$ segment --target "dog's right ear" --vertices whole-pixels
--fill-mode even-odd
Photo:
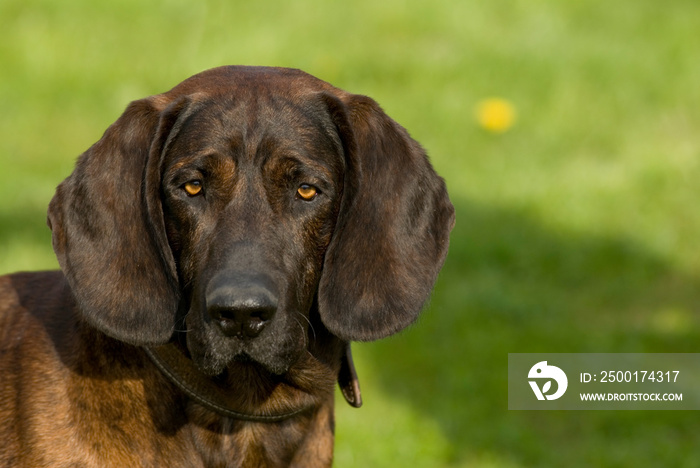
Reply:
[[[116,122],[108,128],[103,137],[80,157],[74,171],[58,188],[49,206],[48,221],[52,234],[54,249],[82,314],[89,323],[114,338],[137,345],[166,343],[174,331],[175,317],[179,301],[179,289],[175,263],[167,241],[160,198],[161,157],[166,147],[182,120],[189,103],[188,97],[171,102],[162,95],[133,102]]]

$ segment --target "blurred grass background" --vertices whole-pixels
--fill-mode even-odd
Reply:
[[[695,412],[508,412],[506,376],[508,352],[699,352],[700,332],[700,59],[700,4],[696,0],[599,2],[591,0],[400,1],[182,1],[2,0],[0,10],[0,272],[56,267],[44,215],[55,186],[71,172],[76,156],[94,143],[130,100],[165,91],[193,73],[222,64],[280,65],[303,69],[342,88],[374,97],[428,149],[437,170],[444,175],[459,216],[448,259],[427,311],[416,326],[390,340],[354,346],[366,403],[357,411],[338,400],[336,466],[489,467],[578,466],[700,467],[700,420]],[[507,133],[495,135],[478,128],[472,111],[479,101],[494,95],[515,105],[519,120]]]

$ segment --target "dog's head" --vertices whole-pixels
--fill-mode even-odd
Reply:
[[[176,330],[186,332],[188,349],[195,363],[206,373],[217,374],[234,360],[252,360],[274,373],[283,374],[306,349],[310,336],[310,313],[317,313],[326,329],[344,341],[379,339],[412,324],[426,300],[445,257],[455,216],[442,179],[435,174],[420,146],[370,98],[346,93],[300,71],[272,68],[222,67],[196,75],[166,93],[133,102],[97,143],[82,155],[74,172],[58,188],[48,210],[54,248],[85,320],[114,338],[137,345],[168,343]]]

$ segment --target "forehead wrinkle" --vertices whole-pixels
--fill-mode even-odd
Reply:
[[[167,172],[168,174],[172,174],[189,167],[194,166],[198,167],[202,165],[201,162],[203,160],[209,155],[216,151],[212,148],[205,148],[194,153],[187,153],[173,161],[168,165]]]
[[[237,165],[234,159],[216,154],[218,155],[213,155],[209,158],[207,166],[210,171],[216,174],[224,185],[229,186],[235,181]]]
[[[168,173],[175,173],[182,169],[190,168],[190,167],[212,171],[222,171],[222,173],[227,173],[235,169],[231,166],[235,166],[234,162],[220,153],[216,148],[210,147],[206,147],[194,154],[189,154],[180,158],[168,167]]]
[[[272,164],[290,165],[297,169],[315,172],[320,176],[329,180],[333,180],[336,173],[343,171],[344,167],[344,161],[342,155],[342,151],[335,147],[333,140],[320,129],[303,127],[296,131],[287,127],[286,135],[280,135],[273,129],[269,129],[262,134],[258,145],[250,145],[250,150],[256,160],[256,165],[263,167]],[[291,130],[292,136],[288,136]]]
[[[275,102],[281,102],[280,106],[284,111],[279,114],[289,115],[288,125],[285,125],[285,129],[294,132],[295,136],[294,140],[301,142],[303,149],[311,154],[319,149],[343,155],[342,144],[336,126],[331,120],[328,112],[319,107],[316,102],[308,101],[299,103],[291,101],[282,101],[278,100]]]
[[[284,156],[279,159],[281,165],[289,163],[296,168],[310,168],[314,172],[320,173],[329,179],[332,179],[334,174],[334,168],[332,164],[326,164],[325,161],[319,158],[311,158],[297,152],[284,152]]]
[[[216,101],[210,120],[216,121],[216,127],[207,129],[211,135],[223,138],[224,152],[240,162],[246,161],[258,165],[264,165],[270,157],[277,153],[285,153],[289,155],[297,155],[302,164],[309,165],[328,173],[335,169],[343,169],[342,145],[334,125],[320,107],[311,102],[298,102],[283,95],[278,95],[268,92],[252,92]],[[328,166],[342,166],[330,168],[307,157],[318,153],[336,154],[341,156],[340,161],[327,161]]]

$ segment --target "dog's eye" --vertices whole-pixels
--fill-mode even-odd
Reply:
[[[185,183],[183,187],[186,193],[190,196],[195,196],[200,194],[202,190],[202,182],[198,180],[195,180]]]
[[[310,185],[306,184],[302,184],[297,191],[298,195],[303,199],[307,201],[313,200],[318,194],[318,190],[314,187]]]

